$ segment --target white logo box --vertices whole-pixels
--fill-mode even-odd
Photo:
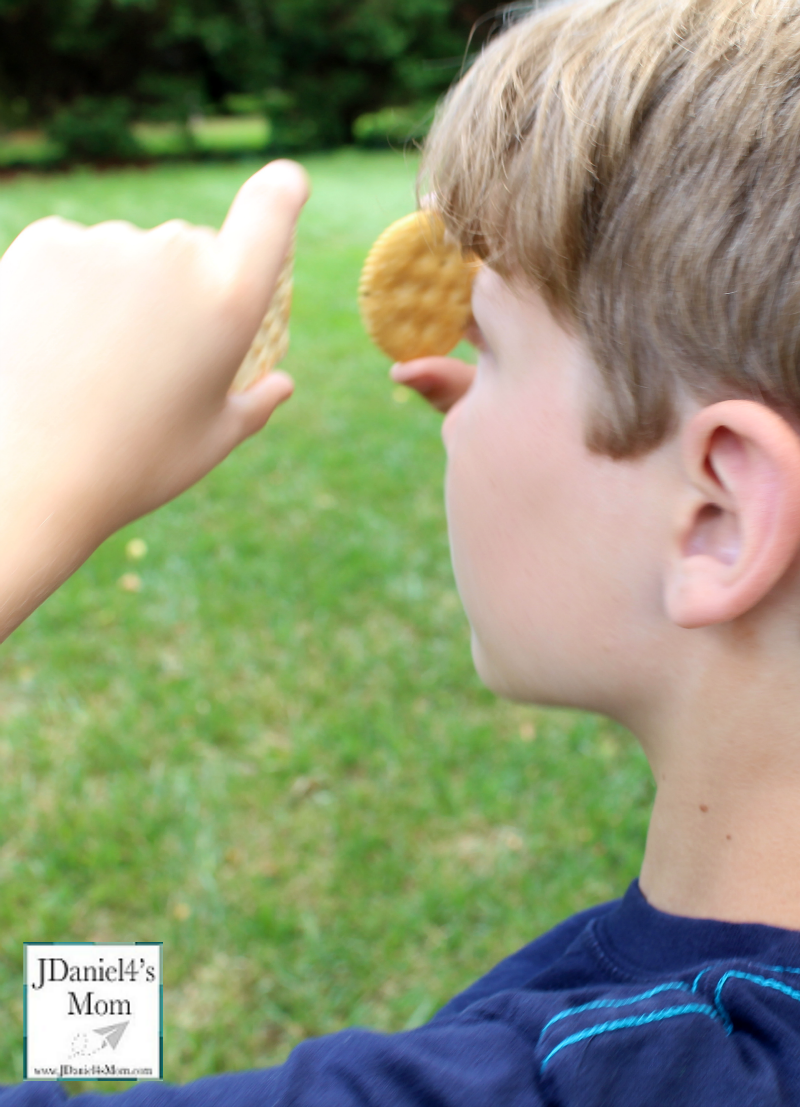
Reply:
[[[24,1079],[30,1080],[161,1080],[163,1075],[163,1032],[162,943],[24,943]]]

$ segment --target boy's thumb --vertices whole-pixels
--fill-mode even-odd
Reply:
[[[227,444],[227,452],[246,438],[259,432],[279,405],[289,399],[294,389],[294,383],[291,377],[284,372],[277,370],[269,373],[241,393],[229,393],[226,399],[227,409],[226,434],[230,439]]]
[[[278,160],[268,164],[244,183],[234,199],[217,239],[221,263],[233,287],[247,288],[262,316],[276,280],[279,270],[290,245],[295,223],[310,190],[306,173],[297,163],[287,160]]]

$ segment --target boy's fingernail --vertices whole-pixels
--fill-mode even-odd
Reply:
[[[294,381],[288,374],[282,371],[275,371],[270,375],[272,381],[273,387],[277,387],[282,394],[279,397],[278,404],[285,402],[292,395],[294,388]]]

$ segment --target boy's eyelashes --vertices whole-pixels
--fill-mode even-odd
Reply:
[[[480,351],[487,352],[488,348],[485,337],[473,315],[465,332],[465,338]]]

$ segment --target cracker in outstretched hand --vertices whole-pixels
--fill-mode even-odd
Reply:
[[[289,344],[289,317],[291,308],[294,247],[292,243],[278,276],[277,284],[264,319],[231,385],[231,391],[238,392],[243,391],[273,369],[286,354]]]
[[[359,287],[359,305],[365,329],[378,347],[395,361],[408,361],[416,358],[448,354],[463,336],[471,320],[471,295],[473,280],[480,263],[477,258],[465,257],[459,245],[450,239],[440,216],[433,211],[418,211],[395,222],[379,236],[369,253],[363,267]]]

